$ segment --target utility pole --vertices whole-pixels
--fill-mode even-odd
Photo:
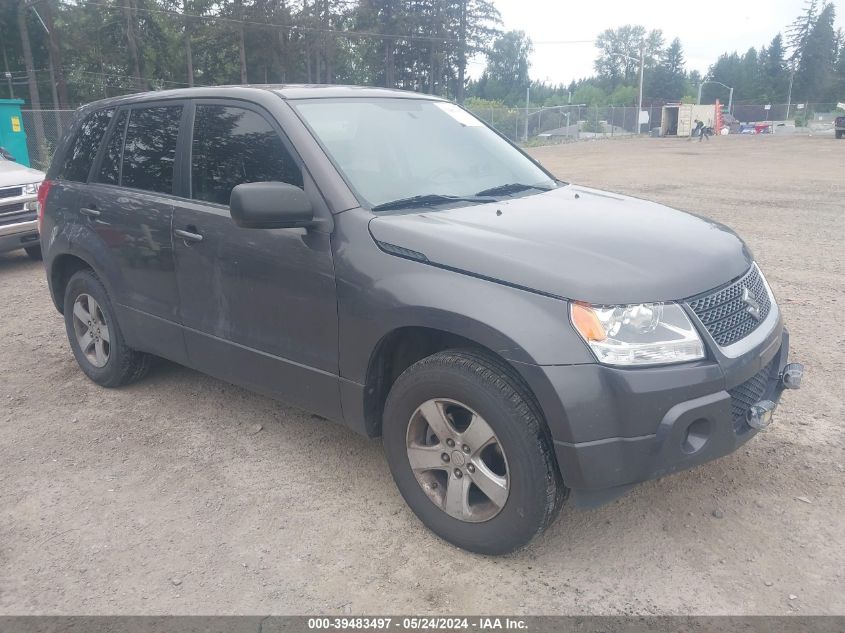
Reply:
[[[0,44],[0,48],[2,51],[4,66],[4,74],[6,79],[8,83],[9,93],[9,98],[14,100],[15,96],[12,81],[12,75],[9,70],[8,61],[4,44]]]
[[[728,89],[729,89],[729,94],[728,111],[731,112],[732,110],[732,103],[734,88],[725,84],[721,82],[712,80],[704,81],[699,83],[698,90],[697,104],[700,105],[701,104],[702,92],[703,85],[711,83],[720,85]]]
[[[456,87],[456,101],[462,106],[464,102],[465,90],[466,54],[467,7],[467,0],[461,0],[460,5],[460,12],[459,29],[460,27],[459,40],[460,52],[458,62],[458,84]]]
[[[525,117],[524,136],[524,140],[527,141],[528,139],[528,117],[529,113],[530,91],[530,83],[526,88],[526,100]]]
[[[637,133],[641,135],[641,120],[643,97],[644,60],[644,46],[641,46],[640,53],[640,65],[639,88],[639,95],[637,119]]]
[[[790,80],[789,84],[787,102],[787,109],[786,118],[788,121],[791,107],[791,98],[794,78],[795,74],[794,67],[790,73]]]
[[[639,61],[640,66],[639,71],[639,88],[638,111],[636,116],[637,128],[637,134],[641,134],[641,127],[640,118],[642,110],[643,94],[644,64],[644,45],[642,45],[640,49],[640,55],[639,60],[623,53],[615,53],[615,55],[626,58],[631,61]]]

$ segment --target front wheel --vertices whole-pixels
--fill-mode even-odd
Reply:
[[[394,383],[385,405],[383,439],[390,468],[397,485],[406,502],[427,527],[446,540],[464,549],[485,554],[504,554],[522,547],[552,523],[564,500],[565,490],[558,474],[550,442],[540,414],[524,387],[504,363],[471,350],[439,352],[412,365]]]

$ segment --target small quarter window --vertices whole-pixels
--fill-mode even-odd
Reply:
[[[121,185],[125,187],[170,194],[173,187],[173,175],[176,149],[182,106],[157,106],[151,107],[135,108],[130,111],[123,152],[122,165]]]
[[[191,173],[192,198],[228,206],[232,189],[240,183],[278,181],[303,187],[302,173],[273,127],[258,113],[243,108],[215,105],[198,105],[196,109],[192,147]]]
[[[96,156],[99,145],[108,126],[114,109],[109,109],[95,112],[87,116],[81,124],[74,140],[69,147],[59,173],[59,178],[71,181],[86,182],[93,162]]]

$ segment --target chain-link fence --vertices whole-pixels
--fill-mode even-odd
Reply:
[[[838,103],[793,103],[791,104],[734,104],[731,109],[731,113],[737,121],[749,123],[771,121],[789,121],[802,125],[808,125],[814,122],[823,123],[832,121],[836,116],[840,116],[845,112],[845,108],[838,109]]]
[[[560,106],[529,108],[483,107],[471,108],[473,113],[510,139],[522,143],[541,144],[600,138],[623,137],[637,134],[637,108],[633,106],[600,106],[567,105]],[[794,103],[790,104],[733,104],[730,111],[735,121],[744,123],[787,122],[789,126],[808,127],[814,130],[822,130],[831,127],[835,117],[845,113],[845,109],[837,109],[837,103]],[[640,132],[645,134],[662,127],[663,106],[643,106],[644,114]],[[738,131],[741,127],[737,126],[730,131]],[[728,112],[724,103],[723,110]]]
[[[589,106],[577,104],[534,108],[516,108],[492,107],[470,108],[473,113],[512,141],[535,143],[550,142],[563,142],[596,138],[631,136],[637,133],[637,108],[633,106]],[[643,120],[641,132],[646,132],[653,127],[660,127],[661,107],[657,106],[650,107],[644,106],[643,110],[648,114],[648,121]]]
[[[27,136],[27,144],[31,165],[37,169],[46,170],[56,148],[64,133],[71,124],[75,110],[25,110],[21,112],[24,130]]]

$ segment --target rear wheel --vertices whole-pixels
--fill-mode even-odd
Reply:
[[[845,137],[845,130],[836,130],[836,138],[839,139]]]
[[[64,316],[69,343],[80,368],[93,381],[105,387],[115,387],[127,384],[139,379],[147,373],[152,359],[148,354],[135,351],[126,345],[105,287],[92,270],[82,270],[74,274],[67,284],[64,300]]]
[[[388,462],[399,490],[415,514],[435,533],[459,547],[484,554],[505,554],[523,546],[552,523],[562,504],[565,494],[554,460],[551,444],[536,406],[512,371],[501,362],[473,351],[444,351],[424,359],[407,369],[394,383],[385,406],[383,433]]]
[[[28,256],[32,259],[38,261],[42,260],[42,254],[41,245],[25,247],[25,251]]]

